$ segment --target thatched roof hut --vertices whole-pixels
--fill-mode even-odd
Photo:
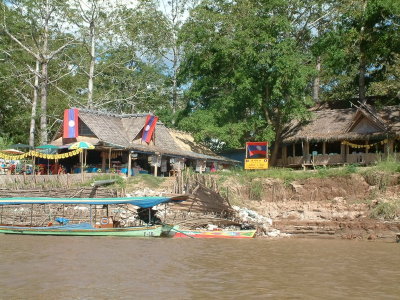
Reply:
[[[392,137],[400,137],[400,106],[388,106],[381,109],[377,110],[368,105],[362,105],[358,107],[343,109],[324,109],[312,111],[312,118],[304,122],[295,121],[290,124],[284,136],[283,143],[288,144],[303,141],[341,141],[346,140],[350,141],[359,140],[369,140]]]
[[[216,155],[209,150],[195,143],[193,139],[189,134],[180,132],[173,131],[165,126],[160,120],[157,122],[153,140],[148,144],[141,141],[143,127],[144,127],[147,114],[117,114],[83,109],[79,109],[79,136],[74,139],[64,139],[62,136],[62,127],[54,138],[53,144],[57,145],[68,144],[77,141],[89,141],[97,147],[95,148],[108,147],[131,150],[135,152],[144,153],[151,155],[165,155],[173,157],[179,157],[212,161],[230,164],[236,164],[236,161]]]

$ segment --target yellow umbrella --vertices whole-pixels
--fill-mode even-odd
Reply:
[[[96,148],[92,144],[87,142],[82,141],[80,142],[76,142],[72,144],[67,148],[69,149],[92,149]]]
[[[92,144],[87,142],[82,141],[80,142],[76,142],[72,144],[67,148],[70,149],[84,149],[85,153],[86,154],[86,151],[85,150],[89,149],[93,149],[95,148]],[[83,167],[84,169],[83,154],[82,152],[80,155],[81,162],[81,166],[82,182],[83,180],[84,172]],[[85,159],[85,163],[86,165],[86,159]],[[85,158],[87,157],[86,156],[85,154]]]

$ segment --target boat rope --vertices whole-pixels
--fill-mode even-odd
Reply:
[[[167,224],[162,223],[164,224],[161,225],[169,227],[170,229],[171,230],[181,233],[185,235],[190,238],[194,238],[192,239],[196,238],[185,233],[184,232],[174,228],[175,227]]]

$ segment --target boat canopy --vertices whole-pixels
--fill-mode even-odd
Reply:
[[[176,197],[131,197],[109,198],[62,198],[40,197],[20,197],[4,198],[0,198],[0,205],[8,205],[31,204],[73,204],[77,205],[81,204],[96,205],[129,204],[131,204],[143,208],[150,208],[159,204],[169,202],[178,202],[182,201],[187,198],[183,196],[178,196]]]

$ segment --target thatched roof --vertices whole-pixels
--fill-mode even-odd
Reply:
[[[292,143],[298,141],[332,141],[355,140],[367,140],[383,138],[390,136],[400,136],[400,106],[387,106],[380,110],[376,110],[368,105],[362,105],[358,108],[336,109],[325,109],[313,111],[311,119],[305,122],[293,121],[285,133],[283,143]]]
[[[215,155],[215,153],[213,152],[205,146],[195,142],[194,137],[190,134],[189,133],[173,129],[169,129],[169,131],[174,140],[179,146],[182,149],[186,151],[190,151],[207,155]]]
[[[218,156],[209,150],[207,151],[203,148],[200,153],[200,147],[195,147],[193,138],[189,138],[189,134],[182,134],[178,138],[176,132],[169,129],[159,120],[156,125],[154,136],[154,141],[149,144],[141,141],[141,133],[144,126],[147,114],[120,114],[122,115],[84,109],[79,109],[79,137],[75,140],[87,140],[98,146],[127,149],[150,154],[160,154],[172,156],[200,159],[230,163],[237,163],[236,161],[226,158]],[[53,142],[53,144],[68,143],[72,141],[63,141],[60,133]],[[191,144],[185,144],[185,141]],[[185,135],[185,139],[181,138]]]

